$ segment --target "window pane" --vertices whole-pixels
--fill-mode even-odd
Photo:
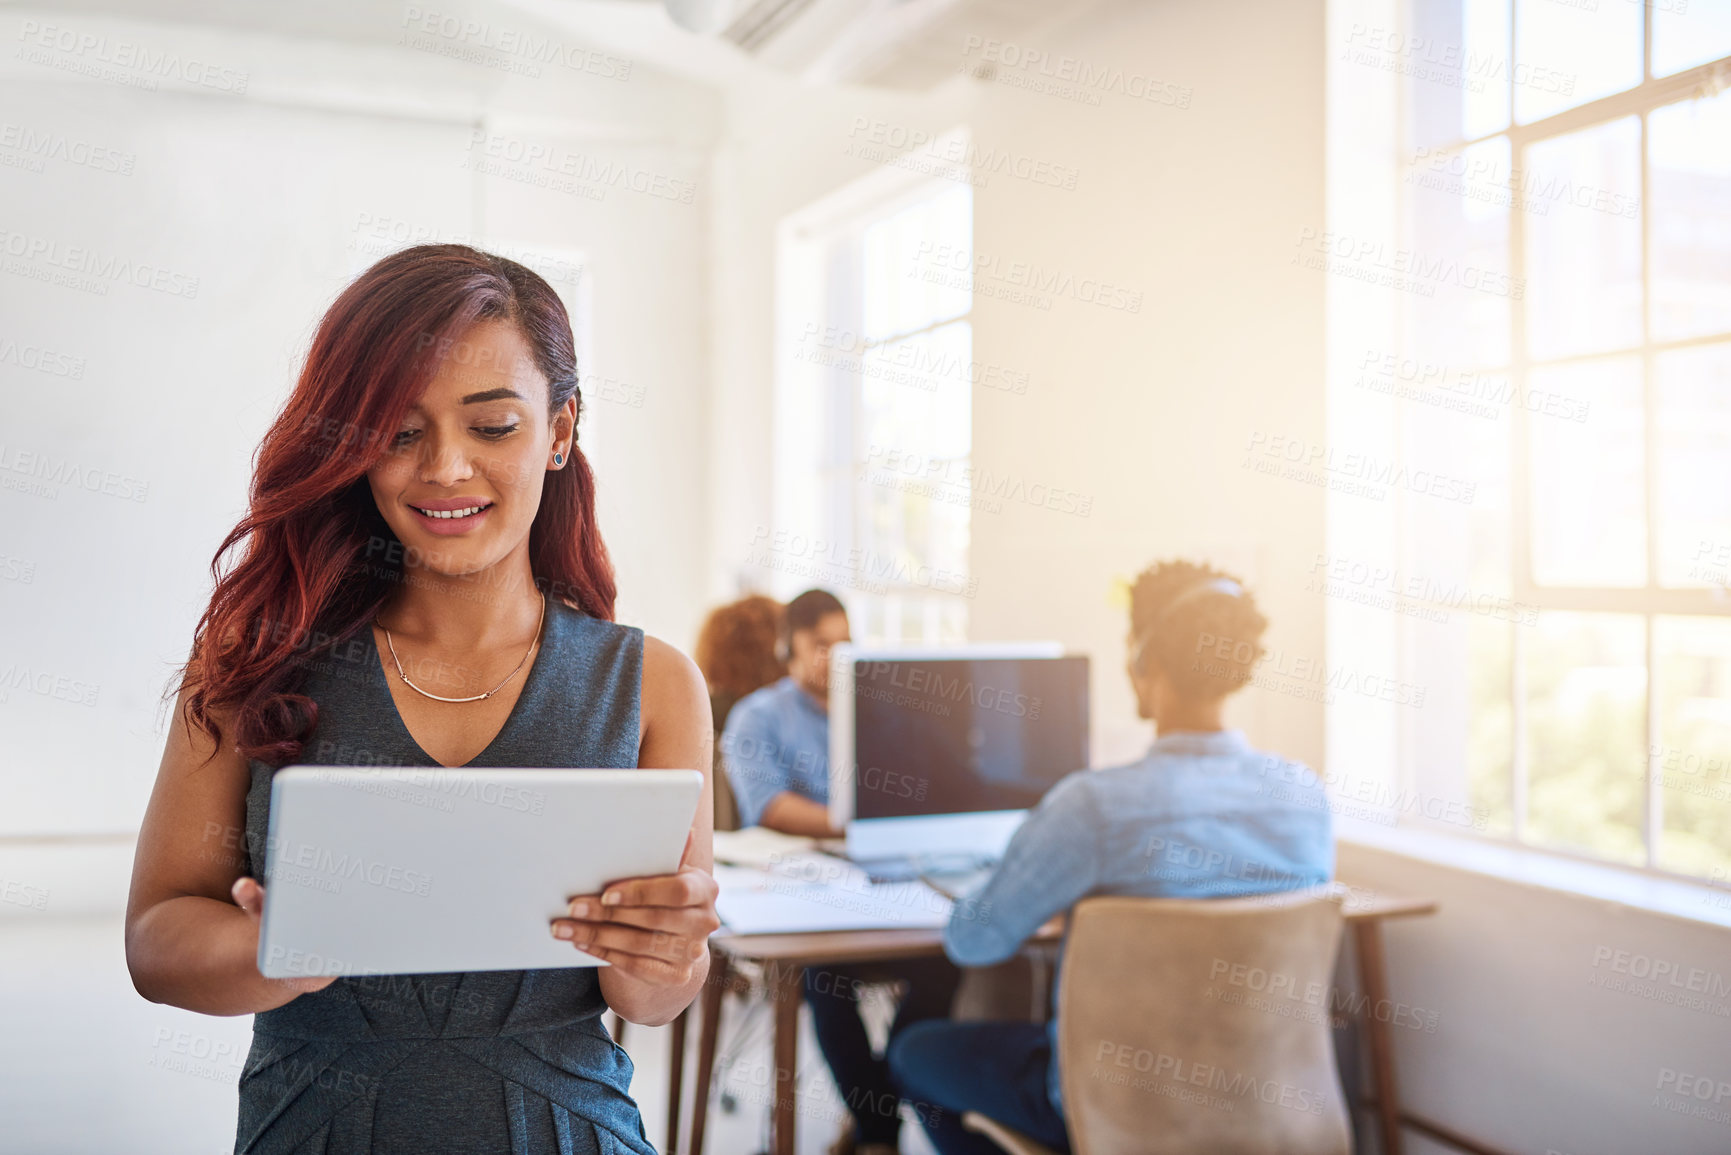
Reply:
[[[972,491],[971,450],[971,398],[969,382],[933,374],[932,365],[967,364],[971,351],[971,330],[968,322],[957,322],[925,334],[872,349],[862,362],[860,474],[862,506],[858,540],[869,579],[886,585],[918,587],[911,592],[954,592],[965,585]]]
[[[1513,832],[1512,771],[1511,630],[1530,628],[1536,616],[1528,609],[1510,606],[1509,621],[1483,615],[1473,618],[1468,630],[1467,677],[1469,700],[1467,765],[1470,803],[1476,818],[1482,818],[1486,832],[1506,836]]]
[[[1510,0],[1465,0],[1462,4],[1462,57],[1470,82],[1462,85],[1462,138],[1471,139],[1502,130],[1508,126],[1510,113],[1510,69],[1503,67],[1510,59]]]
[[[1546,0],[1521,0],[1516,6],[1515,61],[1513,71],[1515,119],[1522,124],[1634,87],[1642,82],[1642,5],[1621,0],[1604,0],[1588,8]]]
[[[967,371],[971,356],[971,324],[962,320],[916,336],[869,349],[861,361],[862,428],[866,463],[891,450],[927,458],[964,458],[971,451],[971,386]]]
[[[862,588],[869,593],[904,591],[912,594],[957,593],[966,588],[968,509],[919,490],[917,481],[902,489],[880,477],[862,486],[864,507],[857,537],[857,571]],[[965,459],[956,466],[966,470]]]
[[[1532,569],[1536,584],[1561,586],[1641,586],[1647,582],[1644,504],[1643,404],[1639,358],[1625,357],[1531,371],[1525,403],[1531,445]]]
[[[896,642],[963,643],[967,640],[967,604],[956,598],[895,594],[857,598],[858,609],[850,611],[854,638],[861,643],[877,645]]]
[[[1510,106],[1510,0],[1433,0],[1410,6],[1414,32],[1409,42],[1401,43],[1400,70],[1410,78],[1411,138],[1416,146],[1439,146],[1486,136],[1508,127]],[[1388,41],[1376,46],[1386,51],[1351,58],[1390,68],[1396,43]]]
[[[866,227],[862,239],[865,288],[863,314],[866,339],[876,341],[892,335],[910,332],[967,312],[971,302],[971,197],[969,188],[957,185]]]
[[[1466,603],[1453,609],[1405,607],[1400,610],[1402,644],[1412,663],[1411,681],[1425,692],[1421,709],[1407,712],[1405,739],[1419,793],[1409,814],[1454,829],[1506,835],[1512,833],[1510,654],[1511,628],[1530,628],[1537,615],[1512,614],[1507,599]]]
[[[1563,613],[1540,614],[1526,650],[1528,784],[1528,838],[1535,843],[1635,864],[1645,863],[1642,829],[1645,803],[1645,707],[1646,681],[1643,622],[1639,617]]]
[[[1652,216],[1652,325],[1657,339],[1672,339],[1731,331],[1731,95],[1730,91],[1708,100],[1690,101],[1657,109],[1649,115],[1650,209]]]
[[[1731,881],[1731,619],[1670,617],[1655,619],[1661,739],[1654,755],[1662,790],[1664,816],[1657,865],[1683,873],[1710,877],[1722,883]]]
[[[1413,249],[1428,263],[1440,264],[1440,272],[1413,301],[1410,348],[1425,359],[1460,368],[1502,365],[1509,361],[1510,280],[1509,271],[1510,152],[1507,138],[1500,137],[1456,152],[1420,151],[1406,177],[1411,193]]]
[[[1525,149],[1521,185],[1525,194],[1548,206],[1545,214],[1527,216],[1526,270],[1527,330],[1530,355],[1539,360],[1637,345],[1642,335],[1641,226],[1639,215],[1639,120],[1630,117],[1534,144]]]
[[[1509,410],[1513,393],[1507,374],[1444,370],[1436,367],[1429,387],[1416,388],[1403,400],[1400,415],[1408,459],[1415,468],[1436,469],[1461,482],[1456,492],[1464,498],[1471,485],[1470,500],[1443,501],[1411,500],[1404,505],[1403,582],[1412,587],[1408,596],[1447,607],[1459,607],[1465,599],[1506,596],[1510,590],[1509,519]]]
[[[1677,350],[1659,355],[1654,363],[1658,382],[1658,559],[1660,584],[1674,586],[1727,586],[1731,560],[1731,344]]]
[[[1663,76],[1714,60],[1731,54],[1731,5],[1710,0],[1657,0],[1653,4],[1653,75]]]

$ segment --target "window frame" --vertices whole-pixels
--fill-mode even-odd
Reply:
[[[1497,131],[1428,146],[1449,154],[1501,139],[1507,140],[1512,169],[1524,172],[1527,149],[1535,144],[1633,116],[1638,119],[1642,305],[1639,342],[1601,351],[1538,360],[1528,352],[1526,293],[1509,294],[1508,363],[1472,366],[1473,371],[1507,374],[1515,396],[1525,396],[1533,371],[1638,356],[1642,368],[1643,476],[1646,582],[1638,587],[1540,585],[1532,576],[1533,500],[1532,429],[1525,406],[1510,405],[1507,432],[1509,597],[1516,603],[1539,611],[1618,614],[1640,618],[1643,624],[1645,685],[1645,757],[1641,830],[1643,862],[1634,864],[1536,841],[1531,837],[1526,692],[1526,640],[1518,622],[1509,622],[1509,834],[1453,829],[1423,818],[1402,817],[1401,824],[1504,844],[1610,868],[1629,870],[1708,887],[1712,880],[1659,866],[1659,850],[1664,831],[1663,750],[1656,618],[1698,616],[1731,619],[1731,604],[1722,590],[1659,585],[1657,357],[1676,349],[1731,345],[1731,327],[1705,336],[1663,340],[1653,338],[1652,231],[1649,118],[1658,109],[1699,98],[1710,98],[1731,89],[1731,54],[1660,78],[1653,75],[1654,7],[1642,3],[1642,82],[1636,86],[1523,124],[1516,119],[1511,91],[1508,123]],[[1517,201],[1508,207],[1508,272],[1512,284],[1527,285],[1527,214]],[[1397,156],[1414,156],[1409,80],[1398,85]],[[1410,239],[1414,220],[1411,192],[1398,180],[1393,184],[1398,227]],[[1516,71],[1518,6],[1542,0],[1509,0],[1509,84]],[[1408,557],[1414,526],[1403,516],[1392,526],[1395,557]],[[1416,0],[1407,0],[1399,9],[1411,25]],[[1413,761],[1402,756],[1402,777],[1411,783]],[[1396,744],[1405,755],[1409,739],[1404,726]],[[1411,356],[1403,337],[1396,337],[1395,348]],[[1403,638],[1395,642],[1397,654],[1410,643]],[[1443,606],[1415,598],[1415,604]]]
[[[790,515],[789,487],[813,482],[822,488],[819,528],[841,538],[848,549],[863,549],[860,529],[869,497],[857,479],[868,464],[863,443],[865,374],[849,371],[846,405],[819,402],[819,430],[848,445],[847,459],[833,458],[808,470],[797,463],[785,442],[789,434],[781,419],[786,391],[813,387],[811,366],[800,364],[797,346],[800,334],[816,312],[820,324],[838,327],[859,335],[859,347],[850,351],[862,364],[870,352],[959,324],[967,324],[972,334],[976,299],[970,289],[966,309],[915,328],[869,339],[865,335],[864,237],[868,229],[904,210],[954,188],[957,181],[891,167],[860,177],[783,221],[778,234],[778,326],[775,520],[778,528],[804,520]],[[875,581],[846,585],[840,592],[855,619],[870,620],[862,600],[877,600],[887,620],[897,620],[908,602],[924,603],[934,626],[941,602],[960,605],[965,639],[968,602],[963,594],[908,582]],[[771,583],[791,589],[803,580],[777,571]],[[968,138],[965,126],[945,134],[938,144]],[[880,640],[859,634],[861,640],[909,641],[905,628]],[[814,311],[801,298],[824,302]],[[971,253],[973,235],[965,239]]]

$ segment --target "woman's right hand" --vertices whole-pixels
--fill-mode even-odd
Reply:
[[[266,889],[258,882],[248,876],[236,880],[231,889],[231,898],[248,914],[256,938],[260,928]],[[339,975],[286,978],[266,978],[268,982],[299,993],[304,993],[321,990],[335,982]]]

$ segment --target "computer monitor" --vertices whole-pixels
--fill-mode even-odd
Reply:
[[[848,855],[858,861],[909,856],[996,861],[1029,809],[1060,777],[1089,765],[1089,668],[1087,656],[1066,655],[1058,642],[890,650],[840,645],[832,657],[830,685],[830,818],[833,825],[846,831]]]

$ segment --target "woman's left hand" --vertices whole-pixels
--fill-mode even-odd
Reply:
[[[655,986],[683,986],[705,970],[708,936],[721,926],[714,904],[720,888],[708,871],[684,864],[691,847],[690,836],[677,873],[624,880],[609,884],[600,895],[574,896],[569,905],[570,917],[551,920],[552,933],[636,979]]]

